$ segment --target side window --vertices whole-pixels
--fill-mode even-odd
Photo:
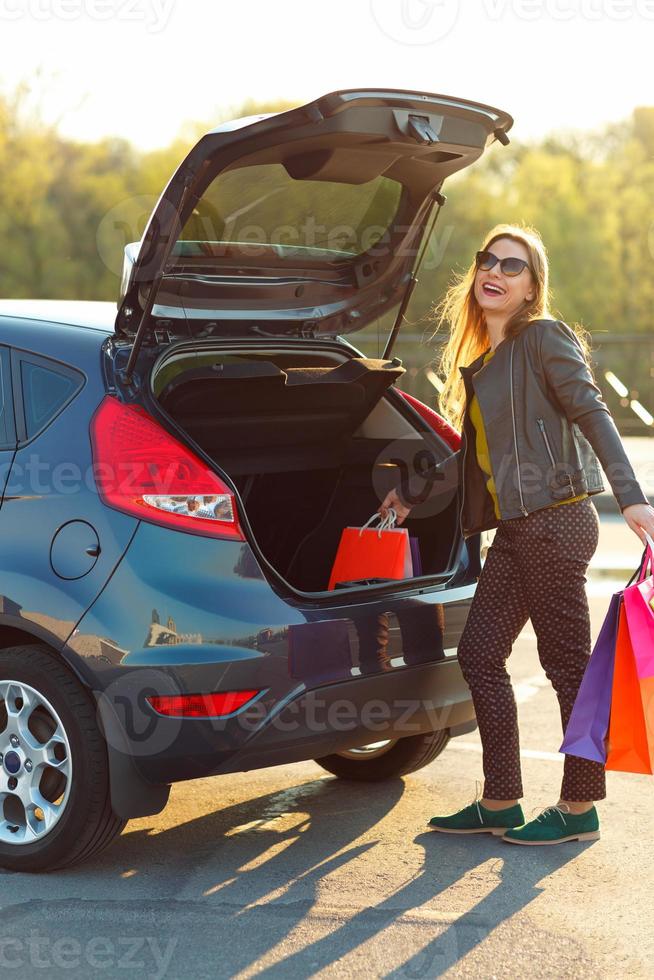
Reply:
[[[20,441],[29,441],[46,427],[72,399],[83,386],[84,378],[80,373],[62,364],[45,358],[28,356],[14,351],[15,362],[19,364],[21,396],[16,406],[17,416],[17,425]]]
[[[9,448],[14,448],[16,444],[12,398],[12,396],[9,349],[0,347],[0,449]]]

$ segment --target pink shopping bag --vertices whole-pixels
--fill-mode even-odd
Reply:
[[[635,584],[625,589],[624,594],[625,611],[639,679],[654,678],[654,542],[650,536],[646,534],[647,541],[646,556],[640,571],[639,578]]]

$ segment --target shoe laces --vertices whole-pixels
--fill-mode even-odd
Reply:
[[[483,791],[482,783],[476,779],[475,782],[476,790],[474,799],[468,805],[474,805],[476,806],[479,819],[482,824],[486,822],[482,814],[480,807],[480,802],[483,796]]]
[[[480,807],[480,801],[483,795],[482,790],[482,785],[479,780],[475,780],[476,789],[474,798],[469,805],[476,805],[477,811],[479,817],[480,823],[484,823],[483,815],[482,815]]]
[[[571,812],[569,807],[565,804],[560,805],[553,805],[543,808],[534,808],[532,815],[538,812],[538,815],[534,818],[538,821],[547,816],[550,812],[555,811],[560,815],[563,825],[566,825],[566,820],[564,814],[570,814]]]

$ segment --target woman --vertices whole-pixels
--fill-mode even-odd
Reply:
[[[462,420],[464,467],[456,473],[463,482],[462,528],[466,536],[494,526],[497,532],[485,560],[458,649],[459,662],[473,698],[483,750],[484,794],[454,814],[432,817],[430,828],[451,833],[491,832],[512,843],[543,844],[599,838],[599,821],[594,802],[606,796],[603,764],[566,755],[560,800],[526,823],[519,800],[523,795],[515,698],[505,664],[515,640],[530,617],[536,634],[540,661],[557,694],[564,730],[590,653],[591,639],[585,572],[598,544],[599,517],[589,496],[604,489],[596,457],[600,457],[627,524],[645,545],[645,531],[654,536],[654,511],[635,478],[616,429],[588,367],[586,338],[549,315],[547,256],[540,236],[532,229],[500,224],[490,232],[470,269],[448,292],[441,306],[440,322],[449,322],[451,330],[440,365],[446,378],[441,398],[441,412],[457,429]],[[389,492],[379,509],[383,517],[392,506],[401,525],[410,511],[411,499],[403,486]],[[528,464],[544,477],[530,486],[523,473]],[[561,477],[558,462],[567,453],[574,465]],[[489,418],[484,426],[482,403]],[[474,357],[474,366],[460,367]]]

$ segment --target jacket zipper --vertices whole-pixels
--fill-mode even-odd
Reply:
[[[464,430],[463,436],[465,440],[464,452],[463,457],[462,464],[461,477],[462,499],[459,517],[460,528],[462,537],[465,537],[462,520],[464,507],[465,493],[465,480],[466,476],[465,471],[465,462],[468,445],[468,440]]]
[[[554,473],[556,474],[556,464],[551,449],[548,437],[545,429],[544,420],[540,417],[537,421],[547,449],[550,458]],[[570,474],[567,474],[568,483],[570,488],[570,495],[575,496],[575,491]],[[574,434],[573,439],[574,441]]]
[[[540,428],[545,444],[548,453],[551,461],[552,466],[555,470],[556,465],[551,449],[549,441],[547,434],[545,430],[544,421],[542,418],[538,418],[537,422]]]
[[[510,363],[510,385],[511,405],[513,429],[514,441],[514,448],[516,460],[518,481],[518,487],[521,504],[521,510],[526,517],[528,512],[524,504],[520,475],[520,467],[518,453],[516,428],[514,406],[513,383],[513,358],[515,338],[512,341]]]

